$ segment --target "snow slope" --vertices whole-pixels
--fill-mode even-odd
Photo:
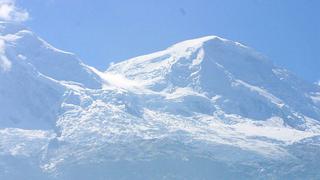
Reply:
[[[0,179],[147,179],[265,179],[320,178],[319,160],[320,150],[320,118],[319,87],[301,80],[286,70],[275,66],[267,58],[244,45],[214,36],[210,36],[179,43],[159,52],[130,59],[113,65],[104,73],[82,63],[76,55],[55,48],[22,26],[10,23],[0,23]]]
[[[36,36],[30,31],[24,29],[18,25],[7,23],[0,23],[0,55],[1,61],[0,91],[1,105],[0,113],[2,120],[0,127],[16,127],[30,129],[46,129],[55,127],[55,123],[61,103],[61,99],[65,89],[60,83],[64,81],[71,81],[82,85],[89,88],[99,88],[100,84],[98,76],[91,71],[89,67],[85,65],[74,55],[54,48]]]

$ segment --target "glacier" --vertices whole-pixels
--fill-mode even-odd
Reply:
[[[31,180],[114,179],[320,179],[320,86],[304,81],[287,70],[274,65],[267,57],[240,43],[214,36],[209,36],[178,43],[164,50],[113,64],[103,72],[83,63],[77,55],[55,48],[23,25],[14,23],[0,22],[0,179],[14,180],[21,179]]]

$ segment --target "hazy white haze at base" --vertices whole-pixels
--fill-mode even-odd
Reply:
[[[179,43],[159,52],[134,58],[112,65],[104,72],[98,70],[85,64],[74,54],[54,48],[25,27],[12,23],[0,23],[0,179],[14,180],[19,179],[60,179],[209,179],[320,179],[320,86],[303,81],[285,69],[274,66],[267,58],[242,44],[214,36],[210,36]]]

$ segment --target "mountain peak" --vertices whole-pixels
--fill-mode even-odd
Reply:
[[[22,64],[28,64],[29,69],[34,69],[38,73],[59,81],[71,81],[82,84],[89,88],[99,88],[100,84],[98,76],[92,71],[90,67],[82,63],[80,59],[74,54],[57,49],[20,24],[8,22],[0,22],[0,39],[3,43],[2,48],[2,54],[14,69]]]
[[[239,43],[228,40],[215,36],[208,36],[206,37],[185,41],[176,44],[165,50],[148,55],[138,57],[113,65],[107,70],[106,74],[115,74],[120,75],[129,80],[134,81],[142,87],[157,92],[168,93],[172,93],[182,88],[186,88],[195,93],[205,94],[208,99],[216,97],[221,97],[215,103],[218,108],[229,114],[236,114],[242,117],[258,120],[266,120],[275,116],[283,118],[286,124],[299,129],[303,129],[305,118],[297,114],[303,114],[309,118],[319,119],[320,115],[320,108],[316,107],[310,97],[300,96],[309,92],[305,89],[313,89],[313,86],[298,80],[288,72],[275,66],[261,54]],[[299,101],[294,100],[290,97],[297,97]],[[300,107],[302,101],[306,106]]]
[[[248,70],[247,74],[259,73],[258,71],[250,72],[255,70],[254,66],[261,66],[271,68],[272,64],[260,54],[240,43],[231,41],[217,36],[206,36],[199,38],[185,41],[175,44],[164,50],[150,54],[137,57],[113,65],[106,71],[110,73],[111,72],[120,73],[130,79],[138,80],[148,85],[153,84],[158,84],[155,86],[158,86],[160,82],[176,73],[182,73],[189,78],[190,82],[192,78],[195,79],[194,75],[198,74],[208,68],[214,69],[216,66],[228,68],[230,70],[241,71],[239,70],[233,69],[238,66]],[[181,81],[187,82],[185,78],[180,80]],[[210,76],[214,71],[205,76]],[[149,73],[148,77],[145,73]],[[178,82],[176,83],[180,84],[183,82]]]
[[[248,47],[238,42],[232,41],[218,36],[212,35],[208,36],[206,36],[194,39],[183,41],[175,44],[169,47],[168,50],[178,51],[179,50],[187,50],[191,48],[192,49],[203,48],[207,46],[211,46],[215,44],[218,45],[223,45],[228,46],[226,45],[233,46],[237,46],[241,48],[248,48]]]
[[[175,44],[170,47],[169,46],[169,50],[171,48],[192,47],[196,47],[201,46],[205,43],[209,41],[215,41],[213,40],[222,41],[228,41],[225,39],[221,38],[217,36],[212,35],[210,36],[206,36],[194,39],[188,40],[183,41]]]

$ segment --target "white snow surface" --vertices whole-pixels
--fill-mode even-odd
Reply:
[[[178,43],[162,51],[130,59],[110,66],[107,71],[103,72],[84,64],[76,55],[55,48],[22,26],[10,23],[0,23],[0,158],[9,156],[28,159],[44,173],[61,174],[61,167],[70,166],[87,162],[152,160],[160,156],[186,158],[197,156],[224,162],[251,162],[253,158],[281,161],[293,161],[300,159],[291,151],[291,147],[303,142],[307,139],[313,139],[310,143],[314,145],[316,137],[320,136],[320,88],[301,80],[286,70],[275,66],[262,55],[244,45],[215,36],[210,36]],[[0,165],[6,166],[6,158]],[[0,170],[0,177],[9,177],[3,174]],[[230,149],[223,152],[223,148]]]

